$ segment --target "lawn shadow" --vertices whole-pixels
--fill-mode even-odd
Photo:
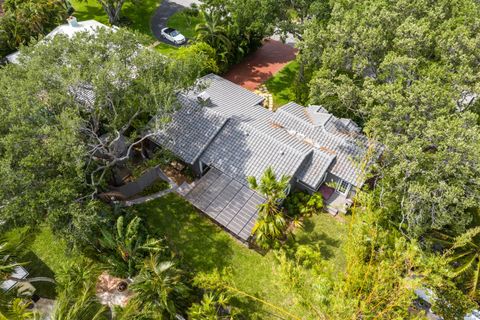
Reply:
[[[187,202],[175,194],[171,194],[138,209],[143,212],[148,223],[148,227],[150,231],[166,238],[171,249],[177,253],[183,264],[197,272],[202,271],[206,272],[214,270],[216,268],[220,270],[229,265],[233,252],[232,244],[234,240],[222,230],[201,213],[194,208]]]
[[[33,251],[29,251],[23,256],[23,260],[29,262],[24,266],[29,273],[29,278],[36,277],[42,277],[55,278],[54,272],[50,269],[48,265],[43,262]],[[48,282],[36,282],[32,284],[36,289],[34,293],[43,298],[55,299],[56,295],[55,284]]]
[[[329,260],[335,257],[335,248],[339,248],[342,242],[340,240],[332,238],[324,232],[320,231],[315,231],[312,229],[308,234],[303,236],[296,239],[298,244],[313,245],[318,245],[320,252],[322,256],[325,260]]]

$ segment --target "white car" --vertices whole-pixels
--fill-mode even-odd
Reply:
[[[168,28],[162,28],[161,33],[162,37],[178,45],[186,42],[186,38],[178,31],[175,29],[166,27]]]

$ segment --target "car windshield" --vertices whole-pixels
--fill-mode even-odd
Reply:
[[[170,35],[174,37],[180,34],[177,30],[174,30],[170,32]]]

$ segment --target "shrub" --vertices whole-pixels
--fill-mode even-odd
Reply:
[[[287,215],[291,218],[308,217],[318,213],[322,210],[323,206],[323,198],[321,194],[317,193],[311,195],[307,193],[301,192],[296,192],[291,195],[286,199],[285,203],[285,207],[287,211]]]

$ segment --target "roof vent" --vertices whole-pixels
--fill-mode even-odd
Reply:
[[[197,99],[201,102],[209,102],[210,100],[210,95],[205,91],[204,91],[199,94],[198,93]]]
[[[280,152],[280,155],[284,156],[282,155],[285,155],[285,150],[281,149],[283,150],[280,150],[279,154]]]
[[[79,25],[77,21],[76,17],[72,16],[69,16],[67,19],[67,21],[70,27],[78,27]]]

